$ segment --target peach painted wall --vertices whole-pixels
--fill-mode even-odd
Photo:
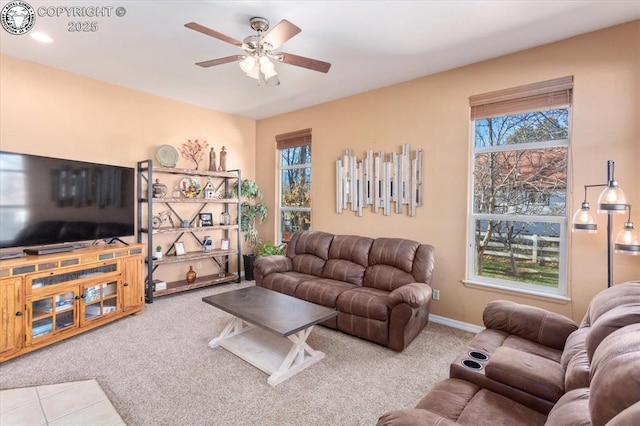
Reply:
[[[88,78],[6,56],[0,56],[0,150],[19,152],[135,167],[137,161],[155,158],[155,151],[159,145],[168,144],[177,147],[188,139],[206,140],[219,153],[221,146],[227,146],[227,169],[241,169],[244,177],[253,177],[255,166],[255,121],[199,107]],[[171,280],[184,277],[184,265],[163,278]],[[177,167],[192,168],[193,164],[180,157]],[[163,176],[162,181],[172,187],[173,183]],[[201,168],[209,166],[207,154]]]
[[[434,245],[437,252],[433,286],[440,290],[441,300],[431,304],[434,314],[473,324],[481,324],[481,312],[488,301],[502,298],[543,307],[581,320],[591,297],[606,286],[606,239],[603,231],[595,235],[570,235],[569,290],[570,303],[470,287],[461,282],[465,278],[470,129],[468,98],[472,95],[570,75],[574,75],[574,93],[572,135],[571,212],[580,205],[583,195],[583,185],[606,182],[606,160],[616,161],[616,178],[627,191],[629,202],[636,205],[633,218],[640,229],[640,20],[502,57],[259,121],[257,125],[256,158],[265,159],[256,164],[256,177],[270,203],[270,211],[275,212],[276,176],[275,135],[311,127],[313,134],[312,157],[312,229],[338,233],[409,238]],[[424,150],[424,207],[418,209],[416,217],[394,214],[389,217],[366,210],[362,218],[351,212],[335,213],[335,161],[350,147],[360,159],[367,150],[398,151],[403,142]],[[640,278],[640,256],[614,255],[615,282]],[[263,239],[274,239],[276,214],[270,214],[269,223],[263,225]],[[614,221],[615,232],[623,227],[624,217],[616,217]],[[606,230],[606,217],[599,214],[599,229]],[[598,191],[589,194],[593,206],[596,202]]]

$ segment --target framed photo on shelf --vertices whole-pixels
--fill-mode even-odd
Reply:
[[[213,226],[213,218],[212,213],[199,213],[199,217],[200,225],[201,227],[212,226]]]
[[[184,244],[181,242],[175,242],[174,245],[176,256],[178,256],[186,254],[185,247],[184,249]]]
[[[223,238],[221,241],[221,250],[229,250],[230,246],[230,240],[226,238]]]

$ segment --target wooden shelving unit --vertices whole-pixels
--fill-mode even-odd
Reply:
[[[143,242],[147,244],[146,269],[146,301],[151,304],[154,297],[161,296],[213,285],[231,282],[240,282],[241,251],[239,246],[240,238],[240,228],[238,224],[203,226],[196,226],[198,214],[204,211],[207,205],[221,205],[224,212],[240,215],[240,200],[236,197],[229,197],[231,185],[241,180],[241,174],[239,170],[219,172],[153,166],[151,159],[137,162],[139,204],[138,205],[138,242]],[[194,198],[167,196],[154,199],[152,187],[155,177],[161,174],[203,177],[215,182],[217,190],[226,195],[222,198],[206,199],[201,194]],[[209,258],[222,269],[225,275],[215,274],[200,276],[192,283],[182,280],[166,282],[166,288],[155,290],[155,282],[159,282],[157,269],[162,266]],[[169,254],[176,243],[190,236],[196,241],[200,241],[199,235],[205,232],[216,234],[223,238],[228,238],[231,233],[235,233],[237,246],[226,250],[214,249],[208,252],[202,251],[192,251],[181,255]],[[158,235],[175,235],[174,241],[160,260],[153,257],[154,239]],[[177,218],[173,226],[152,227],[154,212],[158,212],[162,206],[171,211]],[[185,218],[189,223],[189,227],[178,226],[183,219],[172,205],[183,204],[191,206],[190,217]],[[237,270],[230,273],[228,259],[232,256],[237,256]]]

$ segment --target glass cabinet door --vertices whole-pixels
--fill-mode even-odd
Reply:
[[[83,321],[87,321],[107,315],[118,311],[118,297],[117,292],[118,286],[116,280],[109,282],[85,286],[83,293],[84,297]]]
[[[31,301],[31,333],[28,337],[32,340],[56,334],[70,328],[77,326],[75,312],[76,308],[75,299],[75,291],[71,290],[65,292],[45,297],[36,298]]]

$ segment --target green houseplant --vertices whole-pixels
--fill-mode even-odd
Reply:
[[[286,248],[286,244],[282,244],[276,245],[270,241],[268,241],[257,249],[257,257],[261,257],[273,255],[284,255]]]
[[[245,278],[248,280],[253,280],[253,261],[256,257],[255,250],[261,241],[259,237],[256,225],[265,221],[267,216],[267,204],[261,201],[263,195],[258,185],[253,181],[249,179],[243,179],[234,184],[232,190],[235,195],[240,197],[242,201],[240,208],[240,229],[248,246],[248,253],[243,255],[244,261]]]

